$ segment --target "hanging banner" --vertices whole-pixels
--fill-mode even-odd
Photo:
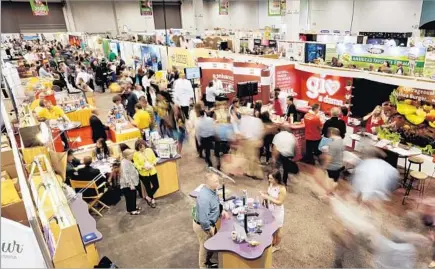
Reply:
[[[2,268],[47,268],[35,236],[31,228],[3,217],[2,216],[1,221],[2,228],[1,229],[2,246],[1,251],[1,262]]]
[[[219,15],[229,15],[229,0],[219,0]]]
[[[47,1],[43,1],[45,2],[45,4],[40,0],[30,0],[30,3],[32,11],[34,16],[47,16],[49,11]]]
[[[300,89],[299,80],[298,75],[297,77],[298,72],[293,64],[277,66],[275,66],[275,87],[281,89],[281,91],[288,93],[288,95],[298,98],[300,98]]]
[[[397,67],[398,64],[402,64],[405,73],[412,76],[417,75],[415,74],[423,75],[424,61],[425,63],[426,48],[422,47],[415,47],[411,48],[405,47],[390,47],[382,45],[358,44],[337,44],[337,52],[345,67],[353,63],[358,68],[362,68],[369,69],[370,65],[373,65],[376,70],[381,67],[385,62],[389,62],[391,71],[392,73],[396,73]]]
[[[299,72],[300,84],[300,99],[308,101],[310,105],[315,103],[319,103],[322,111],[327,111],[334,107],[340,107],[345,105],[347,100],[349,100],[351,95],[350,89],[351,91],[352,79],[350,78],[316,74],[306,72]]]
[[[286,0],[281,0],[281,7],[280,5],[281,11],[281,16],[285,16],[286,12]]]
[[[408,39],[408,47],[416,47],[418,48],[423,47],[427,49],[426,54],[424,67],[423,76],[428,78],[435,79],[435,37],[418,37],[416,38],[412,37]]]
[[[215,77],[222,82],[222,85],[224,89],[230,92],[234,90],[234,83],[233,64],[233,60],[229,59],[219,58],[198,58],[198,66],[201,67],[202,72],[201,83],[201,89],[203,93],[211,80],[212,81]]]
[[[268,0],[268,16],[281,16],[281,0]]]
[[[141,55],[144,67],[146,65],[151,67],[152,70],[157,71],[162,70],[162,64],[159,47],[155,46],[142,46],[141,49]]]
[[[153,16],[152,0],[140,0],[140,12],[141,16]]]

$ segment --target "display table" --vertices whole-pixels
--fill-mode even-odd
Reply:
[[[181,158],[180,154],[176,157],[168,159],[160,159],[156,166],[159,184],[159,188],[153,198],[157,198],[168,195],[175,192],[179,190],[179,184],[178,171],[177,160]],[[142,194],[146,197],[146,191],[142,183],[141,186]]]
[[[402,147],[389,145],[384,146],[380,146],[378,142],[376,135],[364,133],[361,134],[366,135],[367,139],[364,140],[370,145],[375,146],[383,150],[386,154],[385,161],[392,165],[395,168],[397,168],[399,156],[404,157],[410,157],[417,156],[421,155],[421,150],[414,148],[406,149]],[[362,146],[364,146],[359,144],[363,137],[359,134],[351,134],[351,139],[355,141],[355,148],[356,152]]]
[[[92,109],[90,108],[83,108],[85,109],[80,109],[73,112],[66,113],[66,115],[71,121],[75,122],[79,122],[81,123],[81,127],[85,127],[90,125],[90,123],[89,121],[92,114]]]
[[[271,247],[272,243],[272,236],[279,229],[270,210],[262,207],[262,208],[255,210],[263,220],[262,233],[258,234],[248,235],[248,239],[258,241],[260,245],[253,247],[249,246],[248,242],[238,243],[233,242],[231,238],[231,234],[234,229],[234,225],[239,225],[236,218],[232,217],[226,220],[222,219],[221,222],[220,228],[216,234],[204,243],[204,247],[209,251],[219,252],[219,268],[272,268],[272,251]]]
[[[116,143],[122,142],[128,140],[142,137],[140,130],[129,123],[125,128],[123,128],[121,132],[116,132],[114,126],[110,126],[110,136],[112,141]]]

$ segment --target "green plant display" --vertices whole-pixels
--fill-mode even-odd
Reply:
[[[390,129],[379,127],[377,127],[377,136],[381,139],[388,140],[394,143],[396,143],[400,142],[402,137],[401,137],[400,133],[392,131],[388,130]]]

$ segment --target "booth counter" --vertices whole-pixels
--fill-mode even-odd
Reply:
[[[165,196],[178,191],[179,189],[178,167],[177,162],[178,159],[182,159],[180,155],[176,156],[177,157],[166,159],[160,159],[157,164],[156,167],[158,178],[159,184],[159,188],[153,198],[157,198]],[[141,190],[145,198],[146,196],[146,192],[145,188],[141,183]]]
[[[71,121],[76,122],[80,122],[81,126],[82,127],[86,127],[90,125],[89,121],[92,114],[92,109],[90,108],[83,108],[72,112],[66,113],[66,115]]]
[[[110,126],[110,136],[112,141],[116,143],[119,143],[128,140],[136,138],[141,138],[142,136],[140,130],[129,123],[126,127],[122,128],[121,132],[116,131],[114,126]]]

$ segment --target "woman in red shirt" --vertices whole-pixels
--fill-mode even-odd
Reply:
[[[341,117],[340,117],[346,124],[347,126],[348,122],[348,118],[349,110],[347,106],[342,106],[341,109]]]
[[[273,103],[273,108],[275,112],[275,114],[279,116],[280,117],[284,116],[284,114],[281,103],[279,97],[279,91],[275,91],[275,95]]]
[[[376,127],[381,126],[385,123],[384,122],[381,116],[381,111],[382,111],[380,106],[376,106],[374,110],[370,113],[364,117],[363,116],[363,121],[367,121],[366,124],[366,132],[370,133],[374,133],[376,128]]]

